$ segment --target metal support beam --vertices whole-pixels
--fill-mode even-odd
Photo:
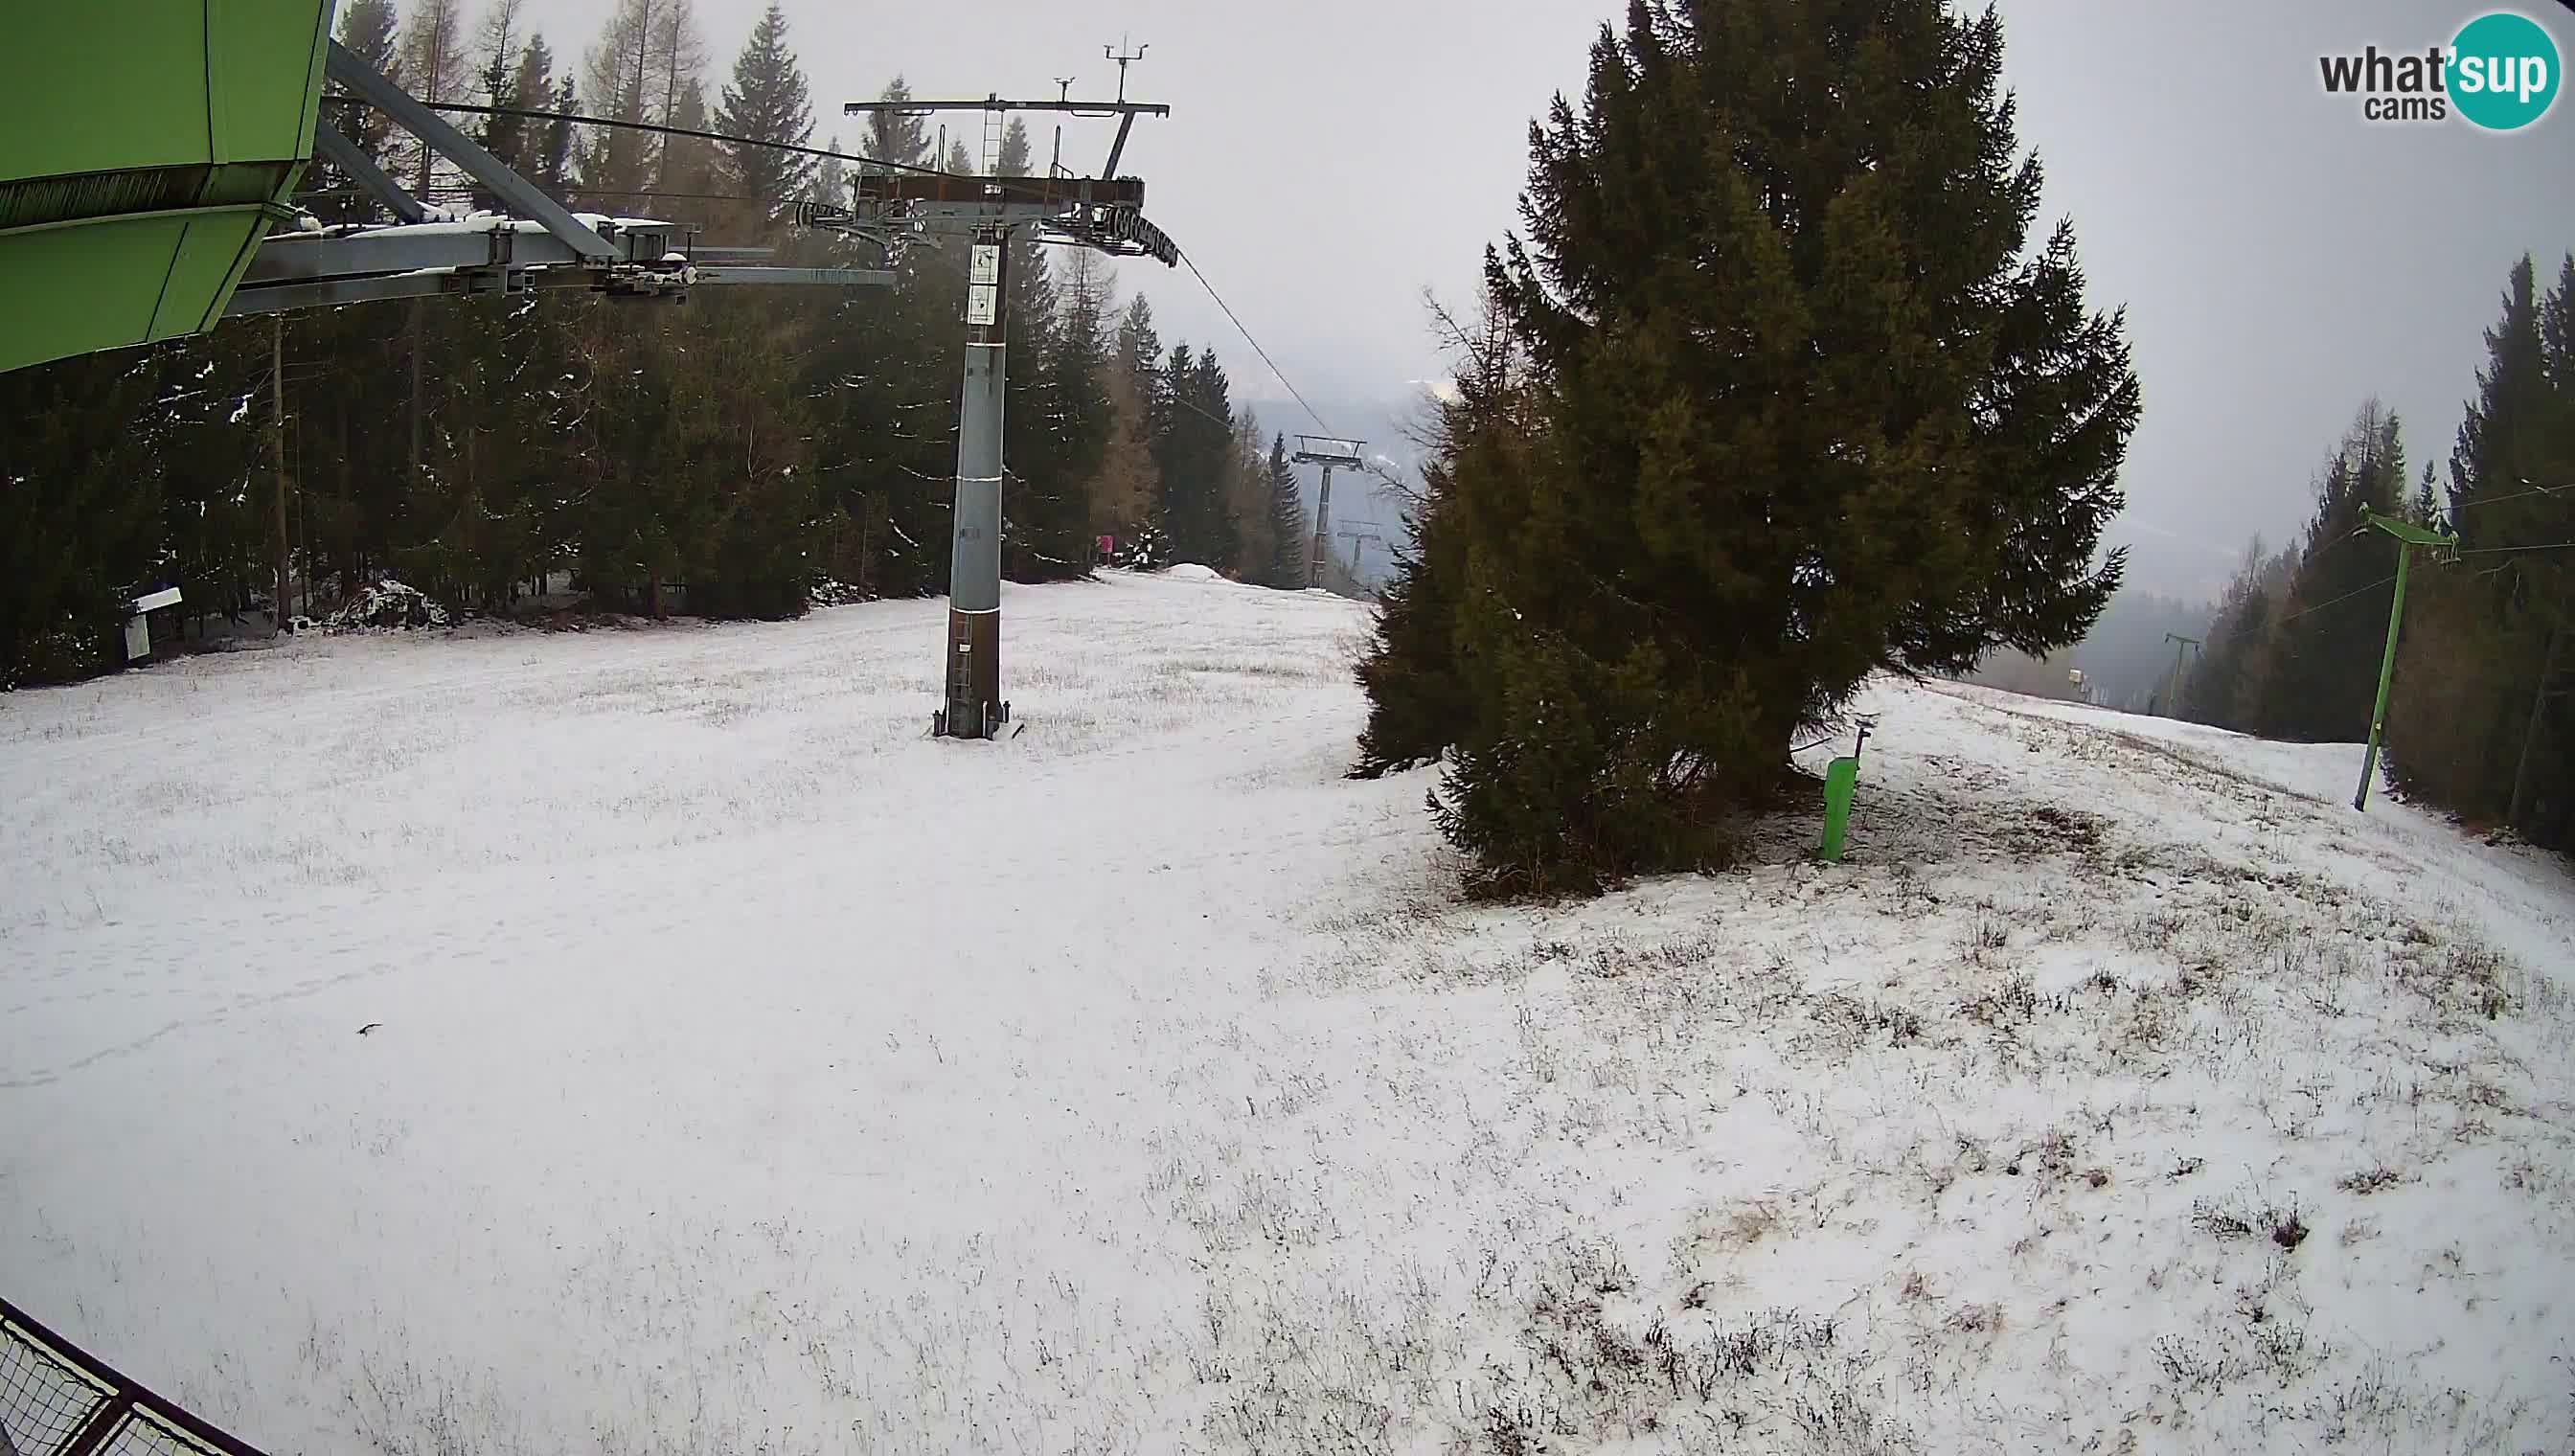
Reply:
[[[263,244],[245,271],[242,287],[443,269],[502,267],[521,269],[585,263],[584,257],[531,224],[489,228],[448,225],[367,230],[337,236],[278,234]]]
[[[244,317],[407,298],[516,294],[538,289],[597,288],[600,280],[586,269],[560,268],[517,271],[439,271],[281,283],[238,289],[227,306],[226,317]]]
[[[228,317],[246,317],[305,309],[418,297],[512,295],[538,290],[599,289],[603,279],[594,269],[560,266],[544,268],[483,269],[477,268],[279,282],[237,290],[226,311]],[[762,268],[719,267],[695,269],[692,286],[723,285],[894,287],[900,278],[892,272],[846,269]]]
[[[1136,113],[1128,112],[1121,117],[1119,128],[1103,170],[1104,178],[1114,178],[1132,129]]]
[[[1323,467],[1320,486],[1318,493],[1314,533],[1309,558],[1309,586],[1323,586],[1325,568],[1329,563],[1328,547],[1329,531],[1329,496],[1333,467],[1327,464]]]
[[[1120,101],[1073,101],[1062,98],[1050,101],[1028,101],[1001,99],[997,94],[978,100],[907,100],[899,103],[877,102],[845,102],[844,115],[863,116],[884,113],[912,115],[952,111],[1021,111],[1058,113],[1090,117],[1149,115],[1168,118],[1172,108],[1167,104]]]
[[[2370,727],[2364,764],[2354,801],[2354,810],[2364,810],[2377,764],[2401,626],[2411,551],[2410,544],[2399,541],[2399,564],[2395,579],[2395,591]]]
[[[1141,180],[1108,181],[1097,179],[1030,177],[964,177],[960,176],[862,173],[856,180],[855,194],[860,203],[904,203],[934,205],[942,218],[957,216],[949,209],[966,204],[1010,209],[1017,216],[994,214],[1015,221],[1050,217],[1083,207],[1143,207],[1145,188]]]
[[[484,187],[511,212],[536,220],[548,233],[585,258],[603,262],[613,260],[616,250],[601,236],[520,175],[421,104],[335,39],[329,43],[327,74],[369,104],[383,110],[433,150],[453,162]]]
[[[388,206],[400,222],[411,225],[424,222],[427,216],[425,208],[369,156],[325,121],[319,121],[315,133],[315,149],[325,162],[349,177],[369,193]]]
[[[943,673],[946,703],[935,724],[946,736],[987,738],[1008,721],[1008,705],[1000,700],[999,661],[1001,534],[1009,272],[1013,229],[989,224],[975,230],[970,258],[967,347],[960,409],[952,551],[950,630]]]
[[[737,285],[872,287],[895,287],[900,275],[890,271],[832,268],[701,266],[694,271],[697,284]]]
[[[2456,540],[2445,532],[2427,530],[2398,518],[2383,516],[2364,507],[2362,513],[2363,529],[2375,528],[2397,539],[2400,548],[2394,595],[2361,777],[2354,799],[2354,810],[2364,810],[2376,769],[2397,653],[2412,549],[2419,546],[2447,554],[2456,551]]]

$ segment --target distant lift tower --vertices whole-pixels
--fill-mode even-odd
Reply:
[[[2179,697],[2184,676],[2186,660],[2189,654],[2203,647],[2201,640],[2174,633],[2166,632],[2165,642],[2176,645],[2175,665],[2170,681],[2164,716],[2176,719],[2181,717]]]
[[[1168,116],[1170,107],[1125,100],[1124,69],[1136,56],[1110,56],[1122,64],[1117,101],[1010,101],[993,94],[980,101],[859,102],[845,105],[846,115],[984,112],[986,149],[982,176],[865,173],[858,176],[848,231],[877,241],[895,256],[915,238],[964,235],[971,241],[966,354],[961,402],[952,542],[951,611],[943,667],[944,703],[934,716],[935,735],[989,739],[1010,720],[1009,704],[1001,698],[999,664],[1004,401],[1011,246],[1024,232],[1048,243],[1085,247],[1115,256],[1151,257],[1173,268],[1180,260],[1177,245],[1143,216],[1144,182],[1115,174],[1134,121],[1138,115]],[[1100,178],[1071,176],[1057,160],[1043,177],[995,176],[1005,119],[1012,111],[1120,118],[1119,129]]]
[[[1296,463],[1322,465],[1322,474],[1317,499],[1314,533],[1309,557],[1309,586],[1321,586],[1324,565],[1329,561],[1329,495],[1332,473],[1335,469],[1361,469],[1364,463],[1358,452],[1364,441],[1300,435],[1298,448],[1291,458]]]
[[[1349,558],[1346,568],[1347,579],[1353,593],[1366,594],[1362,576],[1363,550],[1368,545],[1382,546],[1384,538],[1377,532],[1345,530],[1338,533],[1339,538],[1349,544]]]

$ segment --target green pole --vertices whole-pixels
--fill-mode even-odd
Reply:
[[[1826,813],[1823,840],[1817,852],[1819,857],[1829,862],[1838,862],[1842,856],[1847,819],[1853,795],[1858,761],[1856,757],[1840,757],[1829,762],[1825,783]]]
[[[2364,810],[2376,766],[2395,661],[2410,562],[2410,545],[2400,541],[2399,564],[2395,580],[2395,591],[2363,769],[2354,801],[2355,810]]]

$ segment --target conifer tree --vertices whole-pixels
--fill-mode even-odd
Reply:
[[[2485,335],[2489,351],[2451,456],[2451,520],[2477,569],[2415,570],[2391,700],[2386,741],[2389,770],[2406,791],[2478,821],[2507,822],[2535,843],[2562,847],[2575,842],[2575,696],[2565,691],[2575,672],[2575,568],[2557,544],[2574,540],[2575,480],[2575,255],[2567,256],[2552,290],[2541,292],[2532,260],[2524,258],[2511,269],[2498,322]]]
[[[2088,312],[2069,225],[2030,245],[2041,174],[2017,153],[1997,15],[1961,19],[1936,0],[1721,0],[1687,7],[1635,0],[1622,33],[1602,28],[1581,110],[1560,98],[1533,134],[1525,236],[1490,256],[1487,274],[1504,322],[1531,357],[1538,397],[1526,429],[1482,429],[1449,468],[1464,557],[1448,638],[1474,711],[1452,725],[1440,822],[1494,892],[1588,889],[1636,870],[1702,864],[1724,853],[1723,817],[1776,792],[1796,732],[1831,721],[1871,671],[1961,672],[2000,646],[2039,656],[2079,639],[2118,584],[2122,557],[2093,560],[2139,403],[2120,320]]]
[[[1273,496],[1267,461],[1258,441],[1262,428],[1257,414],[1248,408],[1236,412],[1227,455],[1223,498],[1228,516],[1234,524],[1234,555],[1227,568],[1236,580],[1261,584],[1270,582],[1277,546],[1272,508]]]
[[[440,102],[465,100],[470,83],[464,17],[459,0],[415,0],[400,39],[404,86],[419,100]],[[438,154],[414,140],[408,144],[410,182],[415,196],[426,196],[440,171]]]
[[[477,71],[477,90],[483,103],[498,110],[525,108],[519,83],[530,59],[530,48],[521,36],[520,14],[524,0],[495,0],[485,16],[481,40],[482,58]],[[485,150],[517,168],[525,153],[526,120],[514,115],[493,114],[482,119],[477,140]],[[476,210],[496,210],[498,198],[478,182],[473,185],[470,204]]]
[[[1160,522],[1178,559],[1224,571],[1234,569],[1241,551],[1239,524],[1231,494],[1237,456],[1229,380],[1212,351],[1200,353],[1185,343],[1175,346],[1161,375],[1156,418],[1156,462],[1161,484]]]
[[[664,126],[682,126],[702,131],[712,110],[707,101],[702,78],[709,59],[695,16],[694,0],[661,0],[660,21],[651,33],[649,64],[659,109],[650,119]],[[655,163],[651,169],[660,190],[675,190],[667,180],[676,176],[706,175],[712,171],[712,158],[704,153],[709,143],[663,133],[656,140]],[[697,148],[697,154],[675,162],[674,154],[686,148]]]
[[[400,18],[393,0],[353,0],[341,10],[340,43],[380,73],[398,77],[401,69],[398,41]],[[389,118],[368,109],[374,119],[372,124],[355,116],[340,125],[344,135],[364,144],[370,131],[379,135],[392,125]]]
[[[2285,590],[2288,565],[2285,558],[2268,553],[2258,536],[2248,546],[2222,595],[2198,656],[2184,679],[2180,703],[2162,706],[2175,717],[2244,731],[2251,725],[2251,671],[2268,635],[2273,595]]]
[[[2454,509],[2519,490],[2536,463],[2532,457],[2544,454],[2545,421],[2552,412],[2552,395],[2532,260],[2526,256],[2513,267],[2504,297],[2502,319],[2486,335],[2490,362],[2479,372],[2477,397],[2469,402],[2451,458],[2451,489]],[[2478,525],[2492,530],[2492,523],[2480,518]]]
[[[399,20],[393,0],[354,0],[341,10],[339,42],[380,73],[391,75],[400,70],[397,46]],[[326,223],[350,223],[377,219],[382,207],[351,178],[318,158],[308,174],[307,191],[317,194],[312,209]],[[389,117],[372,107],[355,105],[324,107],[323,117],[362,153],[388,169],[399,165],[391,154],[398,133]],[[335,81],[328,88],[333,95],[346,93]]]
[[[669,211],[696,215],[716,204],[712,201],[720,192],[723,156],[720,144],[699,137],[667,136],[654,190],[675,200]],[[703,83],[693,76],[683,82],[669,124],[694,131],[709,131],[712,119],[708,114]]]
[[[110,636],[121,622],[120,595],[166,582],[155,577],[164,557],[160,397],[172,346],[78,357],[0,375],[0,458],[6,459],[10,488],[0,491],[0,689],[86,678],[110,665]]]
[[[1105,312],[1109,302],[1107,271],[1096,254],[1077,250],[1067,255],[1062,283],[1047,278],[1044,255],[1026,262],[1048,286],[1028,292],[1015,307],[1012,357],[1022,354],[1020,314],[1046,307],[1053,315],[1037,319],[1036,370],[1023,411],[1033,405],[1039,414],[1041,478],[1031,473],[1032,488],[1046,492],[1047,505],[1030,515],[1032,559],[1025,580],[1044,580],[1084,574],[1092,561],[1090,539],[1099,532],[1102,507],[1098,499],[1114,426]]]
[[[2373,400],[2362,407],[2316,484],[2318,504],[2293,575],[2279,632],[2278,656],[2253,722],[2265,734],[2317,741],[2356,741],[2366,736],[2392,596],[2397,546],[2393,538],[2367,525],[2363,512],[2396,515],[2406,483],[2400,427],[2396,417]]]
[[[2425,460],[2416,492],[2410,503],[2409,516],[2413,524],[2424,529],[2436,529],[2441,523],[2443,518],[2436,490],[2436,469],[2433,461]]]
[[[534,110],[553,109],[556,92],[553,52],[541,32],[530,35],[518,58],[508,89],[517,106]],[[501,155],[525,176],[533,180],[542,167],[548,122],[518,118],[513,150]]]
[[[1161,347],[1152,325],[1150,305],[1141,294],[1122,311],[1113,337],[1104,341],[1103,394],[1107,418],[1102,456],[1091,487],[1094,532],[1124,542],[1154,522],[1160,496],[1160,479],[1155,457],[1153,396]],[[1077,288],[1097,290],[1099,312],[1105,319],[1112,301],[1106,267],[1086,254],[1076,253],[1071,265]]]
[[[1531,430],[1537,399],[1527,355],[1488,287],[1470,321],[1432,305],[1439,336],[1454,365],[1451,395],[1435,398],[1425,436],[1421,489],[1404,516],[1405,540],[1395,551],[1395,572],[1380,591],[1370,647],[1354,673],[1369,702],[1352,776],[1372,776],[1437,760],[1475,711],[1455,646],[1459,594],[1464,582],[1466,545],[1456,475],[1461,465],[1485,451],[1487,441],[1523,436]]]
[[[1025,177],[1033,175],[1033,160],[1029,134],[1022,119],[1014,114],[1008,121],[1001,144],[996,175],[1008,177]]]
[[[1116,361],[1123,371],[1138,382],[1148,396],[1155,394],[1164,351],[1153,317],[1150,300],[1140,293],[1121,315],[1117,332]]]
[[[863,154],[880,161],[908,167],[931,166],[932,142],[925,119],[894,109],[914,99],[907,80],[899,74],[885,87],[879,99],[885,109],[870,112]]]
[[[806,79],[787,40],[787,21],[779,0],[772,0],[734,63],[732,80],[723,90],[713,129],[743,142],[723,144],[721,175],[725,190],[757,200],[755,220],[764,233],[804,194],[814,173],[814,159],[761,143],[803,146],[810,142],[814,124]]]
[[[541,122],[530,180],[559,202],[568,201],[572,194],[576,141],[572,122],[557,119]],[[557,81],[551,109],[560,117],[579,114],[580,99],[575,78],[567,73]]]
[[[836,155],[821,159],[815,167],[805,194],[806,200],[819,204],[846,207],[851,203],[847,173],[844,163]],[[842,147],[839,137],[835,135],[827,139],[823,149],[837,154]]]
[[[655,122],[665,108],[656,87],[663,68],[657,65],[657,42],[671,32],[672,0],[618,0],[598,40],[586,57],[585,91],[600,116],[621,122]],[[659,151],[649,144],[649,134],[626,128],[600,128],[593,135],[579,139],[578,169],[583,193],[590,205],[612,213],[629,212],[647,189]]]

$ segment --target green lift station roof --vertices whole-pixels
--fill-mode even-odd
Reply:
[[[107,5],[68,0],[15,7],[10,42],[0,48],[0,371],[208,331],[220,320],[243,271],[272,224],[292,216],[285,205],[311,154],[334,0],[129,0]]]

